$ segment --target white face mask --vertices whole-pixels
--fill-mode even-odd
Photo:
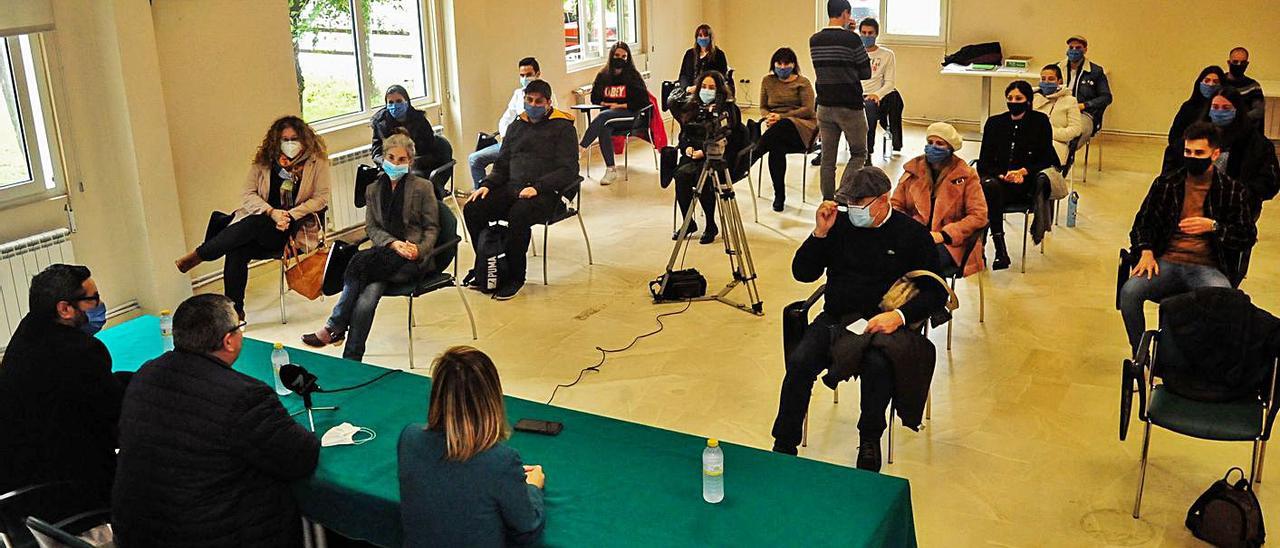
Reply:
[[[296,141],[281,141],[281,152],[287,157],[291,159],[295,158],[298,155],[302,148],[301,142]]]
[[[340,445],[359,445],[376,438],[376,432],[368,428],[354,426],[347,421],[328,430],[322,437],[322,447],[328,447]],[[367,438],[355,439],[355,435],[362,432],[368,434]]]

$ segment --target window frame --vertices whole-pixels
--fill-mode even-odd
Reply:
[[[414,0],[418,4],[420,37],[419,44],[422,56],[425,95],[410,97],[410,103],[420,110],[440,108],[443,103],[440,51],[438,11],[433,0]],[[362,110],[306,122],[320,135],[367,124],[372,116],[383,107],[380,103],[371,107],[365,106],[378,90],[365,90],[365,71],[373,68],[363,66],[364,55],[359,51],[360,46],[359,33],[366,33],[361,0],[349,0],[351,7],[353,42],[357,75],[358,97]]]
[[[617,0],[618,4],[617,21],[622,21],[622,2],[633,2],[632,14],[635,20],[634,41],[618,40],[627,43],[631,50],[634,62],[640,67],[642,59],[646,52],[643,47],[644,0]],[[602,32],[599,38],[601,57],[585,58],[574,61],[569,60],[566,52],[565,58],[567,72],[570,73],[602,67],[607,63],[608,50],[611,46],[604,31],[608,25],[601,25]],[[579,44],[584,51],[588,48],[583,38],[583,5],[588,0],[577,0],[578,14]],[[606,8],[607,0],[597,0],[601,10],[597,14],[603,22],[608,12]]]
[[[8,47],[12,77],[19,115],[24,149],[30,177],[27,181],[0,186],[0,211],[34,202],[66,196],[66,173],[60,140],[44,39],[41,33],[2,37]]]
[[[938,36],[927,36],[894,34],[888,32],[889,22],[892,16],[891,4],[894,0],[879,0],[878,12],[881,31],[879,36],[878,43],[891,46],[896,45],[919,46],[947,46],[949,36],[950,0],[939,0],[940,22]],[[818,28],[826,27],[829,20],[826,13],[826,0],[817,0],[817,14]]]

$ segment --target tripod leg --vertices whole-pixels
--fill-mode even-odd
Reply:
[[[688,235],[690,226],[697,210],[699,191],[704,188],[708,180],[708,170],[704,167],[699,177],[699,180],[694,190],[694,198],[691,202],[678,233],[677,238],[665,270],[668,273],[672,272],[679,258],[680,252],[688,243],[686,240]],[[658,295],[662,295],[665,291],[668,278],[664,276],[663,281],[658,290]],[[674,184],[681,184],[677,182]]]

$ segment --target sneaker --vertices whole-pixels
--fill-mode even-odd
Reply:
[[[893,158],[897,158],[901,156],[901,149],[893,149],[891,153],[891,157]]]
[[[618,180],[619,176],[616,167],[609,167],[603,177],[600,181],[600,186],[607,186],[612,184]]]
[[[718,234],[718,229],[716,225],[710,225],[703,233],[699,241],[701,244],[706,245],[714,242]]]
[[[864,438],[860,439],[856,467],[859,469],[871,471],[879,473],[881,467],[881,449],[879,439],[872,440]]]
[[[345,333],[336,333],[326,326],[313,333],[304,334],[301,338],[302,342],[308,346],[315,348],[321,348],[330,345],[337,345],[343,342],[345,338]]]
[[[513,299],[518,293],[523,286],[525,282],[517,282],[498,289],[493,298],[500,301],[505,301]]]

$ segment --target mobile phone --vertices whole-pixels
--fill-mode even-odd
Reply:
[[[563,429],[563,424],[558,422],[540,420],[536,419],[521,419],[513,426],[516,431],[526,432],[551,436],[558,435]]]

